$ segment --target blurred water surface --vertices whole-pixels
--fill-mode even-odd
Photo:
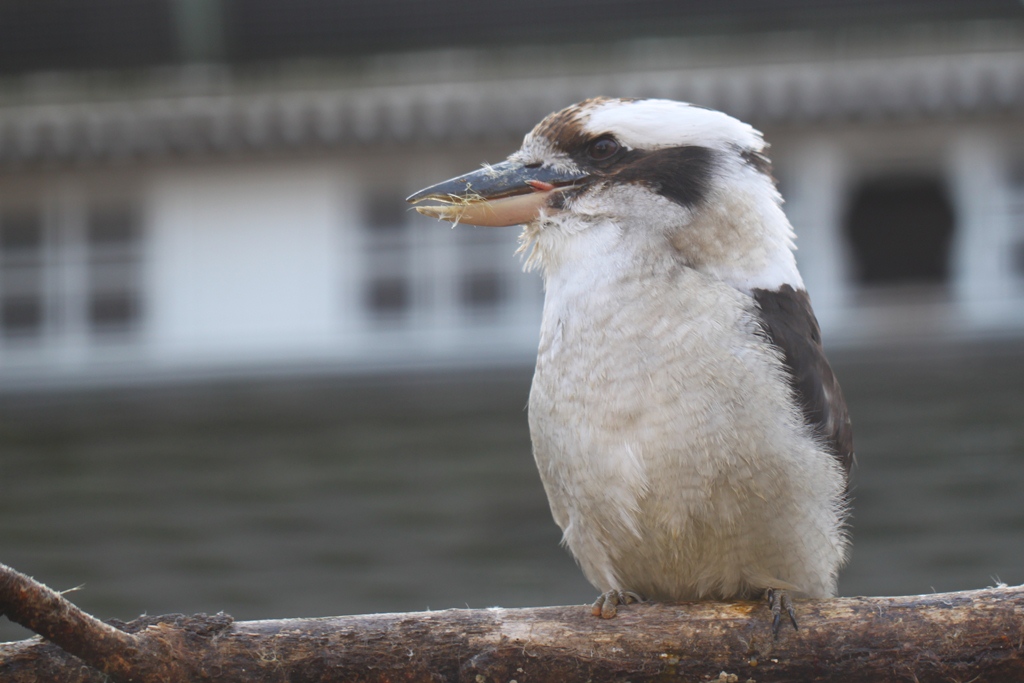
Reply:
[[[62,590],[82,586],[69,597],[100,618],[130,619],[142,613],[226,611],[239,619],[333,615],[385,611],[581,603],[595,595],[559,542],[530,453],[525,411],[530,370],[485,374],[431,374],[399,378],[270,380],[167,387],[0,396],[0,560]],[[1019,346],[836,355],[835,364],[853,410],[858,456],[854,479],[853,556],[841,579],[841,594],[906,594],[1024,582],[1024,349]],[[0,640],[22,638],[28,632],[0,619]]]

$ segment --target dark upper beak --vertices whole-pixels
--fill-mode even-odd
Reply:
[[[587,174],[562,171],[542,166],[530,167],[511,161],[504,161],[451,179],[426,188],[408,197],[406,201],[413,203],[429,199],[450,203],[463,203],[484,200],[494,200],[538,191],[537,187],[551,186],[562,187],[572,184],[584,178]]]

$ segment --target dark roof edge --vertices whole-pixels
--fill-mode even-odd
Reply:
[[[1020,115],[1024,110],[1024,48],[1012,50],[889,56],[791,60],[773,63],[701,63],[698,59],[676,66],[652,53],[634,50],[632,59],[614,58],[614,73],[533,73],[477,78],[403,84],[300,87],[226,90],[215,88],[191,94],[136,96],[131,99],[0,106],[0,165],[11,166],[187,158],[329,148],[364,144],[421,143],[518,138],[546,113],[593,95],[668,97],[717,108],[760,125],[886,120],[944,119],[993,115]]]

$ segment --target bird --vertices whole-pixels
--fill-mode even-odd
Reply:
[[[819,327],[795,259],[795,233],[785,214],[762,133],[722,111],[665,99],[596,97],[550,114],[526,135],[521,147],[505,160],[431,186],[407,198],[421,214],[452,222],[494,227],[523,225],[520,245],[527,269],[540,269],[545,289],[537,357],[527,410],[533,453],[554,519],[585,577],[601,592],[591,609],[596,617],[613,618],[622,606],[641,601],[766,600],[776,638],[783,613],[798,628],[793,599],[835,596],[838,573],[848,554],[849,476],[854,456],[851,422],[841,388],[824,353]]]

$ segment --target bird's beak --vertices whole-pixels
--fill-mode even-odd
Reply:
[[[586,174],[540,166],[532,168],[510,161],[505,161],[443,182],[424,189],[408,197],[407,201],[414,204],[426,200],[433,200],[441,203],[415,207],[419,213],[444,220],[482,226],[507,226],[527,223],[537,218],[540,210],[548,206],[553,196],[585,178]]]

